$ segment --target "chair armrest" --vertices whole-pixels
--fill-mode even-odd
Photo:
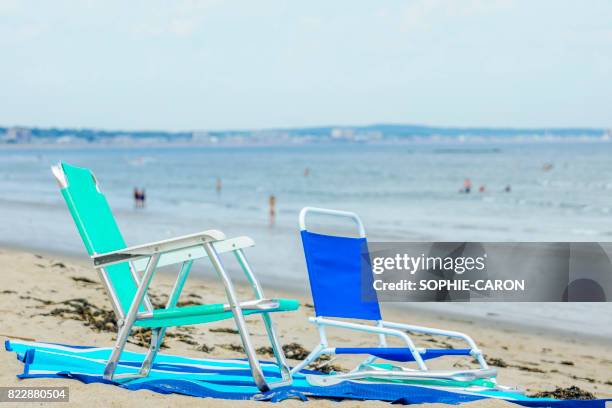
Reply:
[[[308,319],[314,323],[319,325],[342,328],[377,334],[381,334],[398,337],[404,341],[420,368],[426,368],[420,355],[415,345],[407,334],[400,330],[377,326],[373,326],[349,322],[333,320],[319,317],[312,317]]]
[[[425,334],[437,335],[460,339],[466,342],[469,346],[471,350],[471,354],[479,363],[483,369],[488,369],[489,367],[484,356],[482,351],[478,347],[474,340],[471,337],[464,333],[453,331],[444,330],[420,326],[416,326],[391,322],[381,321],[382,326],[385,327]]]
[[[95,267],[101,267],[123,262],[143,257],[148,257],[154,254],[161,254],[181,249],[199,246],[206,242],[213,242],[225,240],[225,236],[221,231],[215,230],[209,230],[202,232],[136,246],[130,247],[123,249],[102,254],[95,254],[91,257]]]
[[[396,329],[426,334],[444,336],[453,338],[457,338],[465,341],[469,345],[471,349],[477,352],[480,351],[474,341],[471,337],[464,333],[454,331],[444,330],[420,326],[411,325],[398,323],[393,322],[381,321],[382,326],[388,328]]]
[[[352,330],[372,333],[377,334],[384,334],[402,338],[407,344],[410,350],[417,350],[410,338],[402,331],[394,329],[349,322],[333,320],[330,319],[317,317],[313,318],[312,317],[308,319],[314,323],[326,326],[350,329]]]
[[[208,257],[208,256],[202,245],[174,250],[162,254],[158,263],[158,267],[160,267],[182,263],[183,261],[195,260]],[[254,246],[254,242],[249,236],[241,236],[213,242],[213,246],[218,254],[230,252]],[[132,265],[136,271],[141,272],[145,270],[148,260],[145,256],[137,259],[133,260]]]

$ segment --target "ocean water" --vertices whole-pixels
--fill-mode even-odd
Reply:
[[[440,144],[432,143],[386,146],[358,145],[314,145],[295,147],[242,147],[46,149],[0,148],[0,243],[83,255],[82,245],[48,167],[60,160],[93,169],[130,245],[213,228],[220,229],[230,235],[250,235],[258,244],[248,252],[255,270],[264,283],[305,288],[306,274],[298,236],[297,216],[300,209],[308,205],[355,211],[361,215],[371,240],[530,241],[610,241],[612,234],[612,143],[507,143]],[[517,321],[541,327],[547,325],[579,332],[589,330],[593,320],[605,324],[604,332],[612,338],[612,307],[608,304],[545,305],[453,304],[449,305],[419,305],[441,313],[449,311],[503,321]],[[135,186],[147,189],[146,209],[134,209],[131,192]],[[271,193],[276,197],[278,214],[274,227],[269,226],[267,204]],[[464,195],[458,192],[467,176],[473,181],[473,193]],[[222,193],[214,191],[217,177],[222,179]],[[485,193],[476,192],[481,184],[485,186]],[[508,184],[512,192],[503,192]]]

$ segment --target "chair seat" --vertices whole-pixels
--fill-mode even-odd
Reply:
[[[137,320],[134,325],[141,327],[167,327],[200,324],[228,319],[233,317],[232,312],[225,310],[225,304],[217,303],[219,304],[210,304],[186,306],[167,309],[154,309],[152,318]],[[299,301],[292,299],[271,299],[279,303],[278,307],[264,310],[247,309],[243,309],[243,314],[246,315],[268,312],[293,311],[299,309]]]
[[[370,348],[336,348],[335,350],[336,354],[368,354],[387,360],[401,362],[405,362],[414,361],[414,357],[408,348],[382,348],[372,347]],[[461,356],[469,356],[471,352],[471,349],[427,349],[419,352],[423,360],[427,360],[437,358],[443,356],[448,356],[452,355]]]

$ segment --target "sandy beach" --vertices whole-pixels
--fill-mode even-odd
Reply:
[[[12,337],[79,345],[109,346],[113,344],[112,317],[110,304],[94,270],[85,259],[47,255],[6,248],[0,250],[0,262],[5,283],[0,291],[0,338]],[[610,346],[604,342],[561,335],[544,335],[514,327],[503,329],[463,318],[434,316],[384,306],[385,319],[463,331],[471,335],[485,352],[488,361],[498,369],[500,384],[518,386],[529,394],[576,386],[601,398],[612,398],[612,360],[609,356]],[[0,386],[64,385],[70,387],[71,403],[95,406],[129,406],[146,404],[187,406],[194,403],[194,398],[177,395],[161,395],[146,391],[134,392],[99,384],[86,385],[76,381],[55,379],[31,379],[20,381],[14,376],[23,370],[13,353],[1,352],[0,357]],[[240,357],[238,337],[232,332],[233,322],[229,320],[209,325],[169,330],[163,352],[195,357]],[[292,344],[297,356],[302,348],[309,351],[317,342],[316,332],[306,321],[313,313],[311,301],[305,293],[289,293],[270,288],[266,292],[267,297],[297,297],[303,305],[298,312],[275,314],[274,320],[284,345]],[[217,282],[192,275],[185,288],[181,301],[187,303],[222,302],[223,292]],[[151,287],[154,301],[163,302],[171,289],[174,278],[169,270],[155,276]],[[349,337],[347,333],[330,331],[330,338],[338,344],[353,341],[355,345],[364,345],[375,339]],[[256,347],[267,346],[263,329],[256,316],[249,319]],[[263,403],[244,401],[206,400],[210,407],[263,405]],[[349,358],[339,358],[328,362],[336,369],[348,369],[354,361]],[[446,340],[416,335],[417,345],[432,346]],[[472,407],[500,407],[513,405],[498,401],[485,401],[465,405]],[[87,321],[87,312],[101,310],[107,321]],[[387,403],[346,401],[341,406],[383,406]],[[238,284],[238,293],[243,299],[250,298],[249,288]],[[333,401],[310,401],[311,406],[337,406]],[[129,348],[138,351],[140,339],[131,337]],[[301,401],[284,401],[281,406],[299,406]],[[457,360],[454,367],[468,367],[470,362]],[[271,357],[261,354],[262,359]]]

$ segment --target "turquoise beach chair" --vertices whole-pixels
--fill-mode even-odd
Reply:
[[[362,287],[362,276],[372,277],[371,266],[362,255],[367,254],[367,243],[365,227],[356,213],[307,207],[301,211],[299,220],[302,240],[316,316],[309,319],[319,330],[320,342],[302,363],[291,369],[294,374],[323,355],[368,355],[366,359],[349,373],[328,376],[308,375],[308,380],[314,385],[332,385],[344,380],[374,379],[392,381],[403,381],[463,387],[477,386],[501,390],[495,380],[496,370],[489,368],[481,352],[471,338],[464,333],[383,321],[376,295],[371,283]],[[315,233],[308,230],[306,222],[310,213],[347,219],[355,223],[358,230],[358,238]],[[330,347],[325,331],[326,326],[378,335],[378,347]],[[463,340],[469,348],[457,349],[439,349],[417,348],[409,335],[410,332],[449,337]],[[444,356],[464,356],[476,359],[481,368],[469,370],[430,370],[424,361]],[[403,363],[416,363],[416,369],[404,365],[374,364],[377,359]],[[387,336],[396,337],[403,343],[404,347],[387,347]],[[339,319],[367,320],[375,324],[363,324]]]
[[[82,239],[108,293],[117,318],[118,333],[115,345],[104,371],[104,378],[109,380],[147,376],[162,343],[167,327],[201,324],[234,318],[257,387],[262,391],[292,383],[291,374],[273,326],[269,312],[296,310],[299,306],[298,301],[285,299],[265,299],[262,289],[247,261],[243,249],[254,245],[253,240],[247,237],[226,239],[221,231],[211,230],[167,240],[131,247],[126,246],[109,206],[92,172],[88,169],[75,167],[61,161],[52,170]],[[228,304],[208,304],[176,307],[178,300],[194,260],[208,257],[224,286]],[[271,345],[283,378],[271,384],[266,381],[252,344],[245,322],[244,315],[261,313]],[[133,327],[151,328],[152,332],[150,346],[138,373],[115,373],[119,360]],[[165,308],[155,309],[146,293],[157,267],[180,263],[180,270]],[[219,254],[233,252],[250,283],[256,300],[239,302],[231,280],[225,270]]]

